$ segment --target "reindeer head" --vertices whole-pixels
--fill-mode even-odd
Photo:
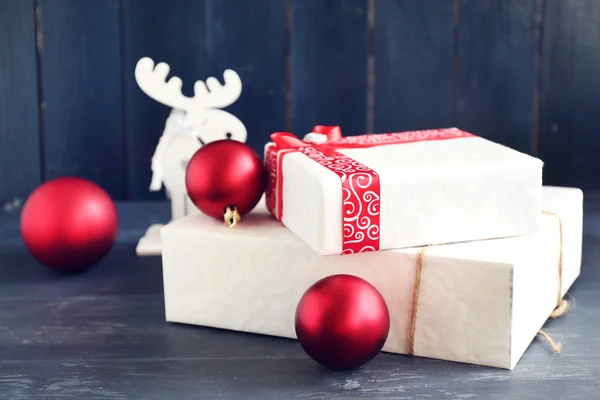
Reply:
[[[245,142],[247,134],[246,128],[238,118],[228,112],[220,110],[236,101],[241,92],[241,80],[236,72],[228,69],[224,71],[224,85],[221,85],[217,79],[213,77],[206,78],[206,83],[197,80],[194,85],[194,97],[187,97],[181,93],[182,82],[179,77],[172,77],[167,83],[166,79],[170,70],[169,64],[159,62],[156,66],[151,58],[146,57],[139,60],[136,66],[135,73],[136,80],[141,89],[150,97],[163,104],[186,112],[186,116],[193,126],[200,140],[205,143],[228,138],[243,142]]]

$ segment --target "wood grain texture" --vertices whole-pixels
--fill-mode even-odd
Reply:
[[[117,207],[124,220],[120,237],[124,238],[100,264],[83,274],[66,276],[55,274],[39,265],[17,245],[0,248],[0,399],[19,400],[33,398],[74,399],[244,399],[452,399],[457,400],[487,398],[544,400],[549,399],[594,399],[600,387],[599,325],[596,317],[600,312],[600,267],[600,193],[588,193],[585,205],[583,274],[570,292],[578,304],[565,316],[547,323],[544,329],[563,344],[563,354],[554,354],[544,340],[535,339],[514,371],[508,371],[401,355],[381,354],[363,368],[346,372],[329,372],[309,359],[296,341],[216,329],[164,323],[161,262],[159,257],[134,257],[134,232],[141,231],[158,218],[168,218],[168,205],[164,203],[119,203]],[[18,222],[18,213],[0,213],[0,228]]]
[[[453,0],[406,1],[380,0],[375,2],[374,52],[375,74],[374,97],[374,128],[376,132],[395,132],[399,131],[447,127],[452,125],[453,81],[454,67],[453,44]]]
[[[26,197],[40,182],[41,167],[40,156],[36,61],[35,22],[33,1],[13,0],[0,0],[0,177],[0,204],[8,200]]]
[[[160,258],[135,258],[127,247],[120,246],[102,263],[85,274],[67,277],[55,275],[35,264],[23,252],[3,253],[0,263],[0,277],[3,284],[0,305],[0,328],[5,346],[1,346],[0,398],[23,399],[36,395],[57,398],[133,398],[160,399],[166,396],[181,399],[204,398],[297,398],[308,399],[331,398],[445,398],[458,399],[496,396],[507,399],[526,397],[532,399],[557,398],[589,398],[599,387],[600,370],[596,352],[591,351],[597,343],[593,316],[600,310],[597,289],[600,274],[595,261],[600,256],[599,227],[593,224],[600,217],[597,206],[587,220],[584,264],[584,275],[573,291],[579,306],[565,317],[547,324],[546,329],[565,344],[563,355],[552,354],[541,339],[533,342],[516,370],[512,372],[425,359],[383,354],[359,370],[337,373],[320,368],[306,357],[295,341],[205,328],[163,323]],[[585,211],[590,213],[589,200]]]
[[[222,81],[223,71],[228,68],[233,69],[241,76],[243,90],[240,98],[226,110],[238,117],[246,126],[248,132],[247,143],[261,156],[272,132],[285,130],[286,94],[286,2],[279,0],[258,0],[250,2],[241,2],[237,0],[206,0],[206,67],[207,75],[214,76]]]
[[[524,152],[530,153],[534,151],[533,131],[537,117],[534,111],[535,92],[537,80],[537,56],[539,40],[539,21],[541,17],[541,0],[461,0],[459,12],[457,105],[457,126],[466,130]]]
[[[541,101],[541,110],[539,144],[541,158],[545,161],[545,181],[549,184],[567,184],[587,188],[600,188],[600,141],[598,131],[600,120],[600,38],[600,3],[593,0],[578,0],[566,1],[548,0],[545,4],[543,35]]]
[[[47,178],[72,175],[89,179],[99,184],[115,199],[123,199],[125,194],[125,174],[122,124],[121,117],[121,93],[118,12],[116,0],[81,1],[77,0],[39,0],[43,46],[41,54],[41,73],[44,107],[45,155]]]
[[[149,192],[151,177],[151,159],[171,109],[146,96],[139,88],[134,77],[135,65],[140,58],[147,56],[153,58],[157,62],[167,62],[171,67],[170,76],[179,76],[183,81],[183,94],[193,95],[193,85],[195,80],[205,80],[204,57],[205,1],[191,0],[154,0],[150,2],[145,0],[123,0],[121,17],[122,25],[121,37],[123,58],[122,71],[125,106],[125,127],[127,138],[127,152],[128,184],[129,197],[133,199],[152,199],[165,198],[164,191],[153,193]]]
[[[366,116],[367,110],[367,57],[368,53],[367,0],[347,0],[333,1],[311,0],[292,1],[291,48],[291,105],[292,129],[295,134],[302,136],[311,130],[314,125],[340,125],[345,136],[365,133],[367,126]]]

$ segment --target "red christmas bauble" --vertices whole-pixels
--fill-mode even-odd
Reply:
[[[238,141],[226,139],[209,143],[198,150],[189,161],[186,172],[186,187],[188,195],[193,203],[204,213],[215,218],[223,219],[228,208],[237,210],[238,217],[245,215],[253,209],[259,201],[264,191],[267,179],[267,174],[261,159],[248,145]],[[224,217],[228,223],[228,217]]]
[[[65,177],[48,181],[37,188],[29,197],[23,207],[20,224],[22,237],[29,252],[40,262],[50,268],[66,272],[74,272],[83,270],[101,260],[110,250],[116,238],[118,227],[118,218],[115,206],[108,194],[96,184],[84,179],[72,177]]]
[[[388,309],[384,299],[374,286],[362,279],[351,275],[334,275],[322,279],[311,286],[305,293],[298,304],[295,317],[296,334],[302,347],[313,360],[329,368],[336,369],[349,369],[359,367],[374,358],[382,348],[388,336],[390,321]]]

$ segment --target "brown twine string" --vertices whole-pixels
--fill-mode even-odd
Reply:
[[[550,215],[556,217],[559,227],[559,250],[558,259],[559,257],[558,266],[558,282],[557,305],[553,312],[550,314],[550,318],[557,318],[568,312],[569,308],[569,304],[567,300],[563,299],[562,295],[563,277],[563,226],[561,217],[556,213],[548,211],[543,211],[543,214]],[[544,337],[548,342],[556,353],[560,353],[562,349],[561,343],[555,342],[545,331],[541,330],[537,333]]]
[[[416,272],[413,290],[411,318],[409,340],[409,345],[408,354],[412,356],[415,354],[415,338],[419,299],[422,273],[425,253],[428,248],[433,247],[433,245],[427,245],[418,252],[416,259]],[[551,313],[550,318],[557,318],[565,314],[569,309],[569,305],[568,301],[562,298],[562,288],[563,284],[562,280],[563,264],[563,227],[562,220],[558,214],[550,211],[543,211],[543,214],[551,215],[557,218],[559,225],[559,248],[558,271],[558,282],[557,305],[554,311]],[[562,349],[562,344],[554,341],[551,336],[541,329],[538,334],[545,338],[556,353],[560,353]]]
[[[425,251],[433,245],[429,245],[422,248],[417,255],[416,262],[416,271],[415,280],[413,290],[411,320],[409,340],[409,355],[414,355],[415,337],[417,317],[422,271],[423,268]]]
[[[543,214],[554,216],[557,220],[559,225],[559,249],[558,254],[559,252],[558,272],[559,276],[558,283],[559,284],[557,296],[557,309],[561,307],[562,300],[562,289],[563,281],[562,283],[563,261],[562,263],[563,255],[563,227],[562,220],[558,214],[553,212],[547,211],[543,211]],[[556,316],[563,315],[561,314]]]
[[[538,330],[538,334],[544,337],[556,353],[560,353],[562,349],[562,344],[558,342],[555,342],[551,336],[541,329],[539,332]]]

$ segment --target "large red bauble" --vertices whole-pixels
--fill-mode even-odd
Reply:
[[[186,172],[186,187],[188,195],[193,203],[204,213],[215,218],[223,219],[226,207],[236,207],[241,217],[251,211],[259,201],[264,191],[267,179],[267,174],[261,159],[248,145],[238,141],[226,139],[209,143],[198,150],[189,161]]]
[[[388,308],[383,298],[374,286],[362,279],[351,275],[334,275],[322,279],[311,286],[302,297],[297,307],[295,319],[296,334],[301,345],[308,355],[317,362],[332,369],[349,369],[358,367],[366,363],[378,354],[387,339],[390,323]]]
[[[118,227],[118,218],[115,206],[108,194],[96,184],[81,178],[66,177],[52,180],[41,185],[32,193],[25,203],[21,215],[21,234],[27,249],[41,263],[51,268],[66,272],[74,272],[83,270],[101,260],[110,250],[116,238]]]

